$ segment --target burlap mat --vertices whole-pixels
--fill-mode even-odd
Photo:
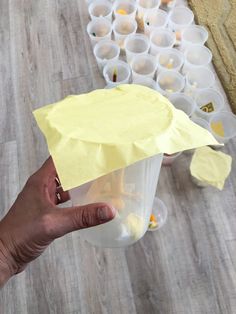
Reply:
[[[207,45],[211,50],[213,54],[213,62],[217,73],[223,85],[233,111],[236,113],[236,0],[187,0],[194,13],[196,23],[205,26],[209,33],[209,38],[207,42]]]

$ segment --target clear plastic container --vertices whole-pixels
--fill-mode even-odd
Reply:
[[[154,57],[148,54],[138,55],[133,58],[130,64],[132,71],[132,75],[133,79],[137,78],[141,76],[149,77],[153,79],[155,75],[157,66],[156,63],[156,61]]]
[[[184,29],[192,24],[194,19],[194,15],[192,11],[188,8],[184,6],[180,6],[176,7],[170,12],[168,24],[169,29],[170,29],[174,32],[175,32],[176,39],[176,43],[174,44],[178,45],[181,43],[182,33],[182,32]]]
[[[164,155],[162,163],[163,166],[171,166],[173,163],[177,158],[178,157],[183,153],[181,152],[177,152],[179,153],[171,154],[172,155],[164,154]]]
[[[131,75],[131,70],[129,65],[125,62],[120,60],[115,60],[117,61],[109,61],[105,66],[103,70],[103,75],[105,79],[108,86],[113,87],[117,86],[121,84],[125,84],[129,83]]]
[[[195,123],[202,127],[203,128],[208,130],[209,132],[210,130],[210,125],[208,121],[204,119],[194,116],[190,118],[192,119],[191,120]]]
[[[111,2],[107,0],[96,0],[91,2],[88,9],[91,19],[95,19],[101,17],[107,18],[110,21],[112,21],[113,6]]]
[[[103,39],[111,39],[112,29],[112,25],[110,21],[105,18],[100,17],[95,19],[94,19],[88,23],[87,28],[87,32],[90,38],[91,42],[93,46],[99,41]]]
[[[175,0],[161,0],[160,9],[165,10],[163,11],[170,12],[175,6],[177,1]]]
[[[167,29],[157,29],[153,31],[150,36],[150,40],[151,46],[150,53],[155,56],[165,49],[171,48],[174,46],[175,40],[175,36],[173,32]]]
[[[184,57],[182,53],[176,49],[172,48],[168,49],[166,49],[160,52],[157,57],[157,62],[158,72],[160,72],[164,70],[172,70],[179,71],[183,65],[184,61]]]
[[[130,35],[135,34],[137,29],[137,22],[133,19],[128,18],[130,17],[122,16],[124,17],[117,18],[113,23],[113,29],[115,41],[117,42],[122,50],[124,49],[124,42],[127,36]]]
[[[224,99],[221,93],[211,88],[207,88],[209,89],[204,89],[199,91],[195,93],[196,108],[195,115],[209,121],[212,116],[222,110],[224,106]]]
[[[181,49],[181,50],[185,50],[187,47],[191,46],[200,45],[204,45],[208,38],[208,33],[206,29],[202,26],[196,25],[190,25],[190,26],[183,30],[182,34]]]
[[[115,42],[111,40],[101,40],[95,45],[94,50],[94,54],[100,71],[102,71],[103,68],[108,61],[114,61],[119,59],[120,52],[120,48],[118,44]]]
[[[117,18],[121,17],[126,16],[130,18],[135,19],[137,10],[137,5],[136,1],[118,0],[119,1],[115,1],[114,6],[114,14],[115,18]]]
[[[191,69],[193,68],[197,68],[203,66],[208,66],[212,60],[212,53],[207,47],[199,45],[191,45],[193,46],[188,46],[184,53],[185,58],[185,62],[182,71],[182,73],[185,74]]]
[[[170,102],[175,106],[175,108],[183,111],[190,117],[192,116],[196,109],[196,104],[194,100],[194,99],[189,96],[184,94],[185,93],[174,93],[176,94],[172,94],[169,98]]]
[[[137,19],[139,29],[142,33],[144,30],[144,17],[147,12],[150,12],[159,8],[160,4],[160,0],[137,0],[138,8],[136,19]]]
[[[168,15],[165,11],[161,10],[157,9],[159,10],[151,10],[145,13],[144,18],[144,32],[147,36],[151,36],[150,35],[153,30],[166,27],[168,22]]]
[[[209,122],[210,126],[210,130],[211,132],[218,142],[222,144],[222,143],[226,144],[229,140],[236,136],[236,116],[230,112],[225,111],[221,111],[212,115]]]
[[[170,97],[171,94],[173,93],[177,93],[181,92],[184,88],[185,84],[185,80],[183,76],[179,73],[175,71],[162,71],[157,77],[157,89],[163,96]]]
[[[130,63],[133,57],[137,56],[138,55],[147,54],[149,50],[150,46],[150,42],[148,37],[142,34],[133,34],[135,35],[130,35],[126,38],[124,43],[126,55],[126,59],[128,63]]]
[[[168,214],[167,208],[163,201],[156,197],[155,197],[152,209],[152,213],[155,217],[157,221],[157,226],[153,228],[154,227],[150,228],[147,230],[152,232],[160,229],[166,223]]]
[[[196,92],[201,92],[205,89],[209,88],[213,86],[215,82],[215,76],[213,72],[209,69],[205,67],[199,67],[195,68],[191,68],[186,75],[186,86],[184,92],[190,96],[193,97],[195,96]]]
[[[144,76],[140,76],[142,77],[137,77],[133,79],[133,84],[142,85],[148,87],[152,89],[157,90],[157,85],[156,80],[155,82],[152,78]]]
[[[163,155],[160,154],[153,157],[144,159],[125,168],[118,170],[71,190],[70,194],[73,205],[84,205],[89,203],[106,202],[116,208],[117,212],[116,217],[108,223],[86,229],[80,231],[80,234],[88,241],[94,245],[102,247],[123,247],[132,244],[140,239],[144,235],[148,228],[151,213],[160,171]]]

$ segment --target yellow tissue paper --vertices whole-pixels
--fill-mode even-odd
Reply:
[[[54,161],[63,189],[67,190],[81,185],[113,171],[127,166],[138,161],[160,153],[172,154],[181,151],[207,145],[217,145],[218,143],[209,132],[191,121],[184,112],[178,110],[164,97],[154,90],[144,86],[132,84],[128,85],[121,85],[113,89],[101,89],[85,94],[70,96],[61,101],[44,107],[34,111],[35,118],[47,141],[49,151]]]
[[[190,171],[192,176],[202,182],[215,187],[221,190],[223,189],[225,181],[231,171],[232,157],[224,153],[214,150],[209,147],[201,147],[196,150],[193,156],[190,167]]]

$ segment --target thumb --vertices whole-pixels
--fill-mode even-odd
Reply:
[[[54,231],[55,233],[55,237],[59,237],[64,235],[70,232],[77,230],[91,227],[105,223],[111,220],[115,217],[116,211],[113,207],[105,203],[98,203],[94,204],[91,204],[83,206],[78,206],[67,208],[59,208],[55,211],[56,217],[54,221],[56,223]]]

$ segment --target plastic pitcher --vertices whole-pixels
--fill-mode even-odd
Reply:
[[[94,245],[108,247],[123,247],[132,244],[140,239],[144,235],[147,230],[151,213],[163,157],[163,154],[159,154],[135,163],[125,168],[115,171],[83,185],[70,191],[71,200],[74,205],[84,205],[89,203],[102,202],[106,202],[116,208],[117,212],[116,217],[111,221],[105,224],[94,227],[81,231],[81,235]]]

